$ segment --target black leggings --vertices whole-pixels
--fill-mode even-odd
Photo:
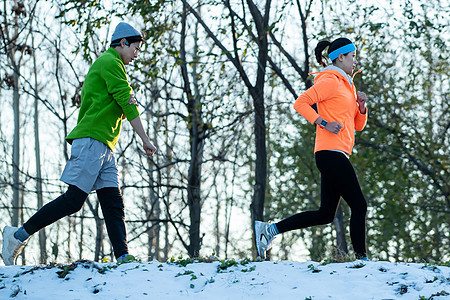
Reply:
[[[351,209],[350,230],[351,241],[357,258],[361,258],[366,256],[366,242],[365,238],[367,205],[354,170],[349,160],[344,154],[333,151],[319,151],[315,153],[316,165],[321,173],[321,204],[319,210],[315,211],[308,211],[296,214],[275,224],[280,233],[286,232],[292,230],[304,228],[316,225],[322,225],[331,223],[334,219],[341,197],[345,200]]]
[[[128,249],[126,239],[126,232],[124,220],[124,204],[122,196],[119,189],[111,187],[97,190],[97,195],[100,203],[108,233],[110,239],[113,247],[115,257],[117,258],[124,254],[128,254]],[[75,213],[81,209],[88,195],[77,187],[69,184],[68,190],[63,194],[53,201],[48,203],[35,213],[23,226],[30,235],[64,217]]]

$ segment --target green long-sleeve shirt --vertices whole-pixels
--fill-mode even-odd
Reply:
[[[108,48],[93,64],[89,70],[82,88],[81,95],[81,105],[76,126],[65,139],[71,144],[74,139],[88,137],[93,138],[104,143],[113,151],[117,143],[121,129],[123,113],[130,121],[139,116],[139,112],[135,104],[129,104],[130,96],[132,93],[132,89],[128,82],[125,67],[118,52],[113,48]]]

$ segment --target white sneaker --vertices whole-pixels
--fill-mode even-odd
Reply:
[[[26,244],[20,241],[14,237],[14,233],[20,228],[15,227],[5,226],[3,232],[3,241],[2,254],[3,260],[6,266],[13,265],[17,257],[22,251]]]
[[[271,224],[263,222],[257,221],[255,221],[255,233],[257,250],[259,255],[262,259],[266,259],[266,251],[268,251],[272,246],[272,241],[274,240],[275,236],[273,236],[269,233],[268,229],[270,225]]]

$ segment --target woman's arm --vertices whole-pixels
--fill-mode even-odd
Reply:
[[[338,79],[334,76],[330,76],[330,77],[322,79],[314,84],[314,85],[304,92],[299,96],[294,104],[294,109],[299,113],[313,125],[320,116],[311,106],[316,103],[319,103],[333,96],[333,92],[338,88]]]
[[[356,109],[355,116],[355,130],[360,131],[362,131],[367,123],[367,109],[366,105],[367,97],[365,93],[357,91],[357,98],[358,108]]]
[[[324,122],[326,123],[325,126],[321,125],[324,120],[323,118],[319,117],[318,117],[314,123],[317,125],[321,126],[323,127],[330,132],[336,134],[340,133],[339,132],[343,127],[340,123],[336,122]]]
[[[357,94],[357,102],[359,105],[359,109],[361,114],[365,114],[366,112],[366,103],[367,97],[365,93],[363,92],[358,91]]]

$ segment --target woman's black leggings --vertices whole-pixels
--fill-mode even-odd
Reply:
[[[349,160],[344,154],[334,151],[319,151],[315,153],[316,164],[321,174],[321,204],[319,210],[315,211],[308,211],[296,214],[275,224],[280,233],[286,232],[292,230],[304,228],[316,225],[323,225],[333,222],[340,200],[341,195],[351,209],[350,230],[350,234],[354,250],[357,258],[361,258],[366,256],[366,243],[365,238],[367,205],[354,170]]]
[[[115,257],[117,258],[124,254],[128,253],[128,249],[126,239],[126,232],[124,220],[124,204],[122,196],[118,188],[110,187],[112,188],[104,188],[97,190],[97,194],[101,207],[107,229],[108,235],[111,241],[113,248]],[[76,186],[69,185],[68,190],[56,199],[45,205],[32,216],[23,226],[26,231],[30,235],[64,217],[75,213],[81,209],[88,195]]]

